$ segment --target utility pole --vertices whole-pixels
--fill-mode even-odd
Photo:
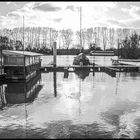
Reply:
[[[25,50],[24,45],[24,15],[23,18],[23,55],[24,61],[23,59],[24,63],[24,70],[23,68],[24,72],[24,78],[25,76],[25,61],[24,50]]]
[[[82,27],[82,7],[80,7],[80,53],[83,48],[82,43],[82,29],[81,31]]]
[[[25,50],[24,45],[24,15],[23,18],[23,54],[24,52],[24,48]]]
[[[50,29],[50,47],[52,50],[51,46],[52,48],[51,43],[51,26]]]

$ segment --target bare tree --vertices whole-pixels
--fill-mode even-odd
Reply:
[[[107,36],[107,28],[106,27],[102,27],[102,34],[103,44],[104,52],[106,50],[107,40],[108,39]]]
[[[93,28],[88,28],[86,34],[87,32],[86,37],[87,43],[90,48],[90,44],[93,43],[94,35],[94,33]]]
[[[114,38],[115,32],[116,31],[112,28],[110,28],[109,31],[109,35],[110,39],[109,37],[110,45],[110,47],[113,48],[114,46],[114,42],[115,44],[114,40],[115,42],[115,36]]]
[[[60,31],[62,40],[63,40],[63,44],[66,49],[69,49],[70,45],[72,42],[73,31],[70,29],[68,29],[64,30],[64,29]]]
[[[43,46],[47,47],[47,36],[48,32],[47,28],[43,28],[43,34],[42,32],[43,36],[42,34],[43,42]]]

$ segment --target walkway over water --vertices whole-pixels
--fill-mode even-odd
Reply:
[[[60,65],[62,66],[57,66],[49,65],[41,67],[40,70],[43,72],[64,72],[64,77],[67,78],[68,78],[69,72],[83,71],[87,71],[88,70],[89,72],[93,72],[93,77],[95,74],[95,72],[104,72],[112,77],[116,77],[116,72],[138,72],[140,69],[140,65],[139,67],[137,66],[138,67],[131,65],[120,65],[108,66],[96,65],[98,64],[94,65],[83,66],[75,65],[64,66]]]
[[[62,66],[64,65],[54,67],[53,65],[49,65],[43,66],[40,68],[42,71],[64,71],[65,68],[69,69],[74,68],[72,69],[77,68],[83,69],[87,68],[94,69],[95,72],[103,72],[105,69],[106,68],[114,69],[116,72],[122,72],[135,71],[139,71],[140,67],[140,66],[128,65],[116,65],[108,66],[96,65],[95,63],[95,66],[93,65],[84,66],[74,65]]]

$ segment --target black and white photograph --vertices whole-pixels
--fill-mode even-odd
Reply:
[[[54,139],[93,139],[97,138],[104,139],[136,139],[140,138],[140,1],[0,1],[0,139]]]

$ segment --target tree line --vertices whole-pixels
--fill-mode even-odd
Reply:
[[[127,39],[128,40],[128,36],[132,35],[135,31],[132,29],[128,29],[124,28],[122,29],[118,28],[118,29],[103,27],[98,27],[83,29],[81,31],[81,35],[82,43],[80,46],[80,31],[73,32],[71,29],[67,29],[57,30],[53,28],[43,27],[27,27],[23,29],[21,26],[20,28],[8,29],[4,29],[0,30],[0,47],[2,48],[16,50],[23,50],[23,49],[28,51],[39,52],[47,54],[53,53],[52,52],[53,41],[57,41],[58,46],[58,50],[65,50],[65,52],[69,50],[74,50],[70,52],[74,52],[75,49],[79,50],[82,46],[83,49],[86,45],[87,46],[86,48],[90,50],[116,50],[118,43],[118,39],[122,41]],[[126,58],[127,57],[124,53],[126,49],[126,48],[125,44],[119,51],[122,57]],[[128,41],[124,41],[126,42],[121,44],[129,43],[128,42]],[[24,44],[23,41],[23,35],[24,37]]]
[[[124,37],[126,38],[120,42],[119,43],[118,55],[120,58],[129,59],[136,59],[140,58],[140,37],[137,33],[133,33],[132,35]]]

